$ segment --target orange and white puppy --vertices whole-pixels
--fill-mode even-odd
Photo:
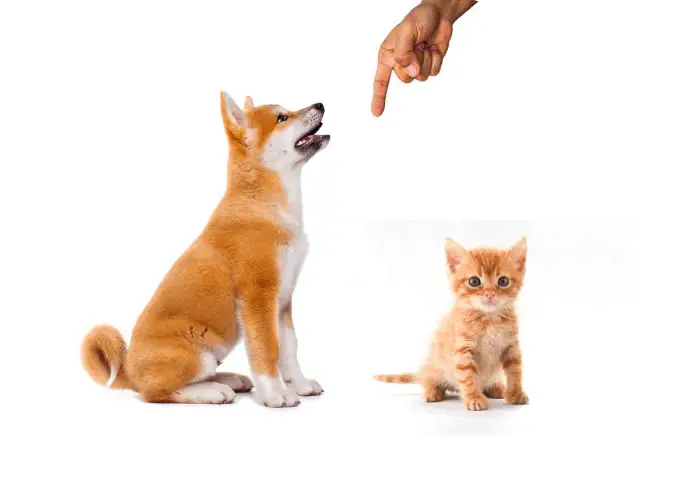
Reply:
[[[323,391],[318,382],[305,378],[297,359],[297,339],[292,320],[292,295],[308,249],[308,242],[303,225],[301,186],[301,167],[330,141],[328,135],[315,135],[321,126],[325,108],[319,103],[297,111],[289,111],[278,105],[255,106],[248,97],[243,111],[227,93],[221,92],[221,108],[229,149],[227,186],[225,194],[201,234],[176,262],[161,283],[135,325],[128,350],[119,332],[107,325],[96,326],[86,336],[80,349],[83,367],[95,381],[109,387],[134,389],[148,402],[207,403],[231,403],[235,392],[249,392],[253,385],[260,401],[271,408],[299,405],[299,396],[320,395]],[[233,373],[216,373],[217,367],[242,337],[245,341],[253,380]]]

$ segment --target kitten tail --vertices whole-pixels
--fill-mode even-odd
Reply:
[[[373,376],[373,379],[381,382],[390,383],[396,383],[409,384],[417,382],[416,374],[412,373],[405,373],[403,374],[379,375]]]

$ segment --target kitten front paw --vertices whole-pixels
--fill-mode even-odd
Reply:
[[[520,389],[519,390],[507,391],[505,395],[505,399],[508,404],[519,405],[528,404],[529,399],[525,392]]]
[[[472,411],[477,411],[488,410],[489,404],[487,399],[484,395],[480,395],[475,397],[468,397],[465,401],[465,409]]]

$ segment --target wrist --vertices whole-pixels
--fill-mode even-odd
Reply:
[[[474,5],[477,3],[477,0],[422,0],[422,4],[430,5],[436,8],[442,16],[446,18],[452,23],[453,23]]]

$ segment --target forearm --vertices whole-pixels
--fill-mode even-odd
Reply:
[[[438,8],[443,16],[444,16],[453,23],[477,3],[477,0],[422,0],[422,3],[432,5]]]

